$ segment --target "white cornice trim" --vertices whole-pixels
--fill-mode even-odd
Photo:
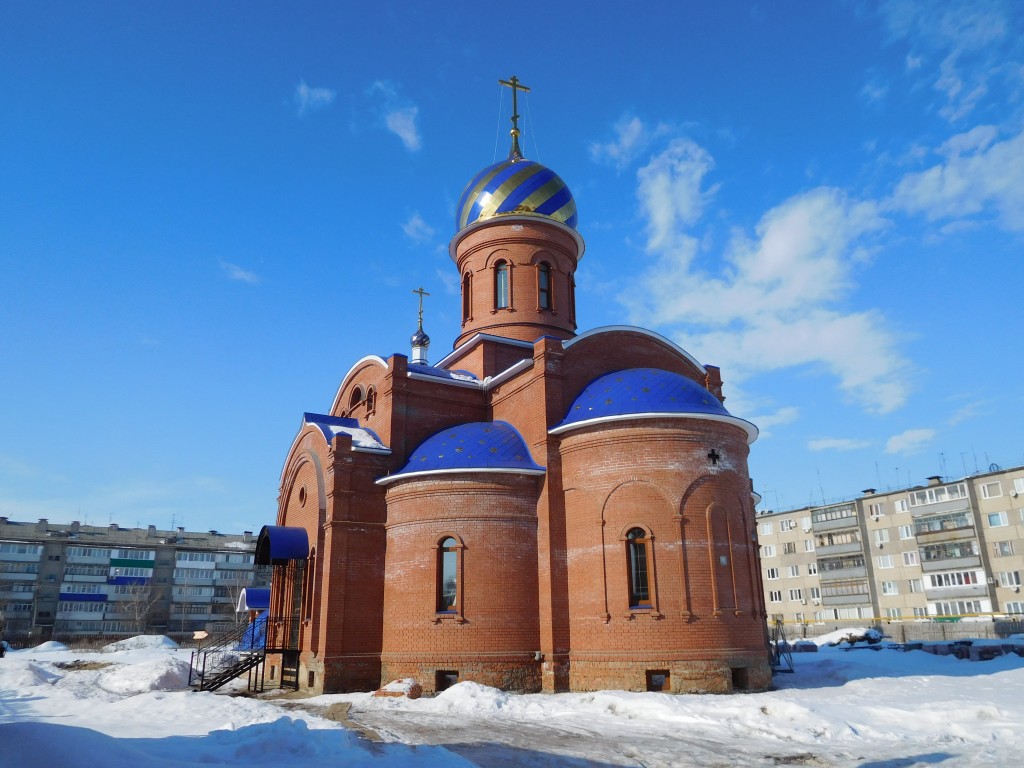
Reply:
[[[384,359],[376,355],[368,355],[361,358],[353,364],[342,379],[337,391],[330,410],[333,414],[339,403],[339,399],[347,381],[354,371],[365,363],[370,362],[376,363],[387,369],[388,365]]]
[[[580,428],[629,420],[646,419],[686,419],[714,421],[734,425],[746,431],[748,445],[753,443],[757,439],[759,432],[758,428],[746,420],[728,415],[693,413],[675,413],[647,412],[649,413],[628,414],[600,417],[572,423],[550,429],[548,433],[552,435],[559,435]]]
[[[386,485],[401,480],[437,475],[492,473],[528,475],[538,476],[546,474],[546,469],[522,469],[500,468],[450,468],[389,475],[374,481],[378,485]]]
[[[484,390],[486,391],[514,377],[519,373],[533,366],[533,359],[528,358],[519,361],[503,371],[492,377],[488,377],[484,379]]]
[[[527,342],[515,339],[511,339],[484,333],[477,333],[469,339],[461,344],[446,356],[436,363],[435,367],[447,369],[446,366],[450,359],[459,357],[478,343],[484,341],[491,341],[526,348],[533,349],[533,342]]]
[[[639,327],[623,325],[612,325],[591,329],[568,340],[563,343],[563,348],[567,350],[575,343],[599,334],[619,332],[628,332],[635,333],[649,337],[667,346],[694,365],[703,375],[707,373],[705,367],[681,347],[667,338],[653,331]]]

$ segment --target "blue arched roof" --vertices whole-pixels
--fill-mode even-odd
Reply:
[[[263,565],[283,563],[289,560],[305,560],[309,555],[309,547],[306,529],[301,527],[281,526],[264,526],[258,537],[255,558],[255,565]]]
[[[589,422],[647,416],[689,416],[735,423],[746,430],[751,440],[757,435],[756,428],[750,423],[732,416],[717,397],[692,379],[677,373],[651,368],[636,368],[606,374],[592,381],[574,401],[563,421],[551,431],[557,433]]]
[[[542,474],[545,469],[535,463],[520,434],[512,425],[502,421],[465,423],[443,430],[430,437],[414,450],[405,466],[400,470],[377,481],[383,484],[415,475],[480,471],[491,472],[510,472],[526,474]]]

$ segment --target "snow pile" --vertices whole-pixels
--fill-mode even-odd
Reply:
[[[1,662],[5,669],[0,688],[16,690],[38,686],[51,685],[61,678],[39,664],[30,661],[17,659],[7,656]],[[0,690],[0,701],[3,697],[3,692]],[[0,712],[2,712],[2,703],[0,703]]]
[[[176,649],[179,647],[177,643],[165,636],[161,635],[140,635],[109,644],[102,648],[102,652],[107,653],[129,650],[156,649]]]
[[[37,646],[18,652],[21,653],[29,653],[33,654],[44,653],[48,653],[68,650],[67,646],[57,641],[47,641]]]
[[[190,665],[187,660],[176,658],[167,658],[158,660],[128,665],[119,664],[106,669],[99,675],[97,683],[103,690],[121,695],[128,696],[150,691],[165,690],[179,690],[188,687]]]
[[[776,691],[724,696],[612,691],[551,695],[506,693],[471,682],[460,683],[432,698],[378,697],[364,693],[275,700],[186,691],[189,652],[147,641],[127,650],[93,653],[56,649],[14,653],[0,661],[0,763],[25,768],[136,768],[178,768],[206,764],[271,766],[303,764],[304,768],[495,765],[544,766],[563,765],[724,765],[753,768],[769,765],[827,765],[831,768],[936,764],[975,767],[1017,765],[1024,746],[1024,698],[1024,660],[1012,653],[977,663],[881,643],[828,645],[846,638],[848,632],[824,640],[818,653],[797,655],[795,673],[775,677]],[[385,743],[372,742],[318,714],[344,702],[348,720],[379,734]],[[384,687],[406,689],[411,681],[401,680]]]
[[[431,700],[425,700],[425,707],[428,711],[441,712],[456,714],[461,713],[479,715],[489,712],[496,712],[505,707],[512,695],[493,688],[472,682],[466,681],[454,685],[439,694]]]

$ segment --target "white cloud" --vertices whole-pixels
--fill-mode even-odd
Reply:
[[[380,103],[382,121],[387,130],[399,137],[406,149],[412,152],[418,151],[422,145],[422,140],[416,124],[419,108],[400,95],[397,89],[393,84],[383,81],[377,81],[369,88],[369,94],[377,98]]]
[[[737,230],[725,248],[717,274],[709,274],[694,266],[701,242],[694,230],[714,189],[704,189],[704,181],[714,164],[710,154],[689,139],[676,139],[638,172],[638,196],[642,214],[647,220],[647,249],[657,260],[621,297],[637,323],[670,326],[669,334],[699,358],[723,367],[731,381],[740,381],[756,373],[798,366],[817,367],[837,377],[842,391],[870,412],[886,413],[902,405],[908,396],[907,363],[897,349],[897,339],[878,310],[842,310],[838,304],[855,288],[854,268],[869,261],[869,238],[888,225],[874,202],[853,200],[838,189],[818,188],[789,199],[764,214],[751,237]]]
[[[589,154],[594,161],[612,165],[620,170],[632,163],[638,154],[644,150],[651,140],[644,124],[639,118],[624,116],[612,127],[617,137],[612,141],[604,144],[595,142],[589,146]]]
[[[715,190],[702,191],[703,177],[714,167],[713,159],[704,149],[689,139],[677,138],[669,146],[638,171],[638,198],[648,223],[648,251],[671,255],[681,260],[680,266],[687,266],[696,248],[696,240],[685,233],[685,227],[694,223],[702,215],[705,202]]]
[[[892,198],[892,205],[898,209],[923,215],[930,220],[953,219],[982,215],[993,209],[997,212],[1001,223],[1006,229],[1017,232],[1024,231],[1024,165],[1024,131],[1002,141],[996,141],[999,132],[992,126],[978,126],[969,131],[949,138],[936,152],[944,158],[942,162],[923,171],[906,174],[897,185]]]
[[[902,454],[907,455],[919,452],[924,448],[926,444],[932,441],[937,433],[935,429],[922,428],[907,430],[888,439],[885,449],[886,454]]]
[[[261,282],[261,278],[257,274],[232,263],[221,261],[220,266],[226,275],[230,280],[254,284]]]
[[[999,0],[966,0],[923,3],[913,0],[889,0],[880,6],[881,16],[894,39],[907,40],[913,49],[906,57],[906,70],[929,79],[931,87],[944,99],[938,113],[952,123],[970,115],[996,85],[1008,84],[1012,92],[1019,92],[1020,82],[1012,59],[1019,53],[1020,31],[1013,28],[1020,18],[1012,8]]]
[[[870,441],[847,438],[822,438],[808,441],[807,447],[811,451],[823,451],[827,450],[842,451],[856,450],[866,448],[871,445]]]
[[[298,116],[302,117],[309,113],[323,108],[329,105],[334,101],[336,94],[333,90],[321,87],[309,87],[304,80],[297,85],[292,99],[296,105]]]
[[[402,226],[402,228],[407,237],[418,243],[426,242],[433,238],[435,233],[434,229],[427,224],[418,211],[414,211]]]

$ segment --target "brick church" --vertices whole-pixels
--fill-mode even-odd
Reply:
[[[577,333],[574,274],[584,251],[574,198],[558,174],[522,156],[514,98],[509,159],[485,168],[470,180],[457,205],[455,233],[448,248],[461,282],[461,331],[449,353],[431,362],[421,312],[410,355],[366,356],[352,364],[325,413],[306,413],[283,466],[276,524],[261,531],[256,563],[273,567],[269,672],[311,691],[373,690],[394,679],[413,678],[429,693],[465,680],[516,691],[664,690],[675,692],[758,690],[772,684],[747,455],[758,430],[725,410],[719,369],[702,364],[668,339],[642,328],[612,325]],[[512,95],[524,88],[512,77]]]

